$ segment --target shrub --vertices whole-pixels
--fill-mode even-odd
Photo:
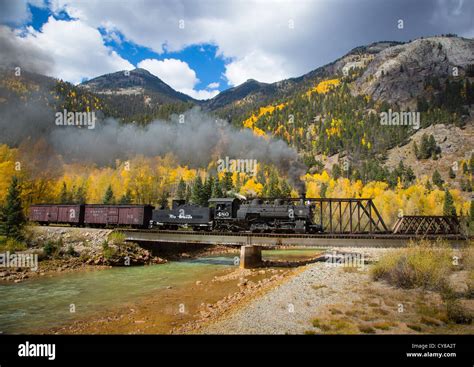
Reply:
[[[19,241],[13,238],[4,238],[0,243],[0,251],[3,252],[7,252],[14,253],[18,251],[23,251],[27,249],[27,247],[25,243],[21,241]]]
[[[63,243],[62,239],[57,240],[59,241],[48,241],[43,247],[43,251],[45,256],[54,258],[58,256],[60,253]]]
[[[364,324],[358,326],[360,332],[368,334],[372,334],[376,333],[376,331],[372,326]]]
[[[102,244],[102,249],[103,249],[102,253],[105,259],[110,260],[116,253],[116,249],[112,247],[110,247],[108,242],[106,239]]]
[[[446,286],[446,279],[451,272],[452,261],[451,250],[445,245],[441,243],[431,243],[427,241],[421,241],[417,243],[410,243],[408,248],[398,250],[388,254],[381,258],[379,262],[372,268],[372,276],[374,280],[384,280],[393,285],[403,288],[411,288],[420,287],[433,290],[443,290]]]
[[[447,300],[446,304],[447,316],[449,320],[458,324],[472,324],[472,314],[470,314],[468,310],[465,309],[459,301],[460,300],[450,299],[452,300]]]
[[[72,257],[76,256],[77,254],[72,244],[69,244],[69,245],[67,249],[67,253],[66,251],[67,255],[68,255]]]
[[[123,232],[113,231],[115,232],[110,233],[107,239],[115,244],[123,244],[125,241],[126,236],[125,235]]]

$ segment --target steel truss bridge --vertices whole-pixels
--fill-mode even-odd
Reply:
[[[232,245],[293,246],[323,246],[358,247],[362,246],[373,247],[395,247],[404,246],[412,240],[425,239],[435,240],[443,239],[454,245],[461,245],[466,243],[467,238],[463,233],[457,217],[433,216],[405,216],[398,218],[393,230],[388,229],[372,200],[365,198],[304,198],[306,203],[313,206],[314,223],[320,223],[324,229],[324,233],[314,234],[247,233],[188,231],[184,230],[176,231],[148,230],[123,230],[127,240],[147,242],[209,244]],[[291,199],[295,201],[301,199]]]

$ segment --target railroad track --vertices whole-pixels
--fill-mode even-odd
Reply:
[[[256,233],[203,232],[160,230],[121,229],[119,230],[125,234],[126,240],[137,242],[163,243],[172,244],[182,244],[182,243],[193,244],[226,245],[237,246],[248,245],[271,246],[296,246],[319,247],[404,247],[412,240],[422,238],[421,236],[403,234],[383,233],[363,233],[359,234],[339,233],[309,234],[290,234]],[[442,236],[424,236],[423,238],[430,239],[442,238],[454,246],[462,246],[467,243],[466,238],[459,235],[446,235]]]
[[[349,239],[399,239],[408,240],[412,239],[416,240],[423,239],[436,240],[436,239],[459,240],[466,240],[470,239],[465,236],[457,234],[445,234],[439,235],[429,234],[425,235],[403,234],[395,234],[391,232],[381,233],[330,233],[308,234],[269,233],[235,232],[216,232],[196,231],[174,230],[135,229],[116,229],[120,231],[143,233],[165,234],[168,235],[173,234],[181,236],[213,236],[228,237],[281,238],[312,238],[316,239],[320,238]]]

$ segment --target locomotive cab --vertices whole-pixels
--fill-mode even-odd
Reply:
[[[209,200],[209,205],[214,208],[214,227],[216,230],[229,231],[238,231],[243,229],[240,224],[237,220],[237,212],[240,207],[240,200],[236,198],[214,198]]]
[[[239,203],[240,203],[239,199],[233,198],[214,198],[209,200],[209,205],[214,208],[214,217],[217,219],[231,219],[236,218],[237,211],[239,207]]]

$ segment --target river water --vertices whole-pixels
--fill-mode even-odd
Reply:
[[[26,333],[60,327],[81,318],[86,318],[111,309],[137,303],[151,295],[155,296],[171,288],[184,290],[194,284],[198,279],[210,278],[236,267],[234,263],[235,255],[204,257],[183,261],[176,261],[158,265],[129,267],[119,267],[108,269],[84,271],[60,274],[50,277],[38,277],[19,283],[0,284],[0,332],[7,334]],[[263,256],[269,259],[300,259],[313,256],[321,250],[311,249],[290,250],[264,251]]]

